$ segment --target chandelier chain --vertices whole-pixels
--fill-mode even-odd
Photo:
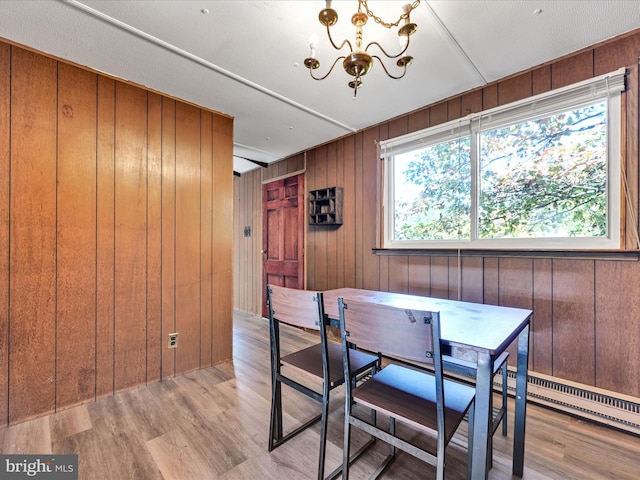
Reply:
[[[411,5],[408,11],[401,14],[397,21],[394,23],[388,23],[384,22],[381,18],[375,15],[369,8],[366,0],[360,0],[362,5],[363,5],[368,16],[372,18],[377,23],[387,28],[398,27],[401,21],[409,17],[411,11],[418,7],[420,0],[415,0]]]

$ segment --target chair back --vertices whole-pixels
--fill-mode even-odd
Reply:
[[[323,292],[301,290],[268,284],[267,291],[269,314],[271,356],[271,378],[272,392],[269,437],[269,452],[315,423],[320,420],[320,449],[318,459],[318,480],[324,480],[330,391],[344,383],[343,371],[344,359],[341,346],[328,341],[326,328],[329,324],[328,318],[324,313]],[[322,407],[321,413],[292,429],[289,425],[286,434],[283,425],[282,393],[283,384],[321,403]],[[357,352],[352,357],[353,371],[346,374],[347,382],[355,385],[359,376],[363,376],[369,371],[373,374],[378,364],[378,357]],[[319,332],[319,342],[311,343],[306,339],[299,343],[295,341],[298,337],[283,338],[287,350],[285,355],[281,357],[281,324],[304,329],[312,329]],[[300,381],[298,373],[322,381],[321,389]],[[326,478],[335,478],[343,469],[342,464]]]
[[[352,343],[361,348],[416,362],[433,365],[434,358],[440,358],[439,329],[439,313],[435,312],[410,309],[405,309],[373,303],[340,298],[339,302],[341,318],[341,324],[344,328],[344,334],[346,342]]]
[[[275,285],[267,285],[270,319],[296,327],[316,330],[320,330],[320,319],[324,319],[324,315],[321,292],[294,289]]]
[[[343,478],[348,480],[350,430],[353,425],[392,445],[390,454],[376,472],[383,472],[395,457],[395,448],[399,448],[435,466],[439,480],[444,476],[445,448],[468,411],[472,419],[475,390],[471,387],[443,379],[443,371],[439,312],[386,305],[340,297],[338,300],[346,393],[345,400],[345,428],[343,454]],[[350,344],[356,348],[369,350],[388,357],[390,363],[373,374],[371,378],[356,387],[346,380],[351,361]],[[435,434],[437,439],[436,455],[396,434],[395,426],[396,420]],[[358,404],[389,415],[389,428],[382,429],[373,422],[369,423],[352,414],[352,404]],[[432,367],[435,374],[428,372]],[[431,368],[421,368],[426,364]],[[445,399],[445,383],[447,394]]]

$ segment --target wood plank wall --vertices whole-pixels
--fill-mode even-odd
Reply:
[[[233,198],[232,165],[233,119],[213,113],[0,41],[0,425],[11,424],[231,358],[232,292],[232,206]],[[168,349],[168,332],[179,332],[178,349]]]
[[[10,161],[10,87],[11,83],[9,75],[0,75],[0,173],[0,224],[0,385],[8,385],[8,377],[9,353],[8,347],[9,331],[9,250],[7,246],[9,242],[9,177],[8,173]],[[6,72],[10,70],[11,58],[9,45],[0,43],[0,72]],[[8,394],[7,389],[3,387],[0,391],[0,418],[4,424],[8,416]]]
[[[533,309],[530,367],[534,371],[633,396],[640,397],[640,366],[640,262],[619,260],[498,256],[444,255],[377,255],[372,252],[379,237],[379,224],[381,164],[377,159],[374,142],[411,132],[599,75],[628,66],[627,89],[623,96],[625,165],[630,189],[629,205],[638,217],[638,57],[640,53],[640,30],[630,34],[407,114],[307,151],[306,178],[307,190],[336,185],[344,188],[344,224],[338,228],[308,227],[306,242],[307,288],[321,290],[339,287],[354,287],[425,295]],[[247,199],[257,187],[253,176],[246,174],[235,182],[240,194],[236,198],[238,215],[254,213]],[[248,257],[236,257],[236,284],[242,289],[258,286],[261,274],[244,270]],[[632,215],[627,215],[624,237],[629,248],[634,248]],[[257,305],[236,298],[236,308],[258,314]],[[275,164],[262,173],[266,179],[274,177],[273,170],[284,171],[286,167]],[[299,155],[278,163],[296,162]]]
[[[254,170],[234,179],[234,290],[234,307],[244,311],[253,312],[261,312],[262,258],[261,252],[262,226],[262,199],[260,170]],[[250,230],[250,236],[244,237],[244,230],[247,226]],[[240,204],[242,211],[237,211]]]

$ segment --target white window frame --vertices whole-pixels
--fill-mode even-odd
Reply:
[[[492,249],[579,250],[620,249],[621,199],[621,93],[624,89],[625,68],[614,72],[558,89],[409,134],[380,142],[380,154],[384,162],[383,223],[384,227],[383,248],[430,249]],[[477,238],[477,190],[479,170],[479,161],[477,157],[477,140],[479,133],[509,125],[564,112],[597,102],[599,100],[607,100],[607,237],[572,237],[481,239]],[[392,237],[394,230],[394,156],[465,135],[471,135],[471,169],[472,173],[471,200],[471,240],[397,240]]]

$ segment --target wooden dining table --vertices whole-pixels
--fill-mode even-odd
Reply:
[[[492,420],[491,404],[493,360],[500,355],[517,339],[517,360],[512,473],[522,478],[524,459],[529,338],[530,323],[533,311],[527,309],[499,306],[413,295],[349,288],[340,288],[323,292],[325,313],[334,325],[339,325],[338,297],[404,308],[427,310],[440,312],[441,322],[441,338],[443,345],[452,347],[452,355],[464,355],[465,360],[469,358],[469,353],[477,355],[476,402],[473,436],[471,478],[486,480],[488,474],[487,459]]]

